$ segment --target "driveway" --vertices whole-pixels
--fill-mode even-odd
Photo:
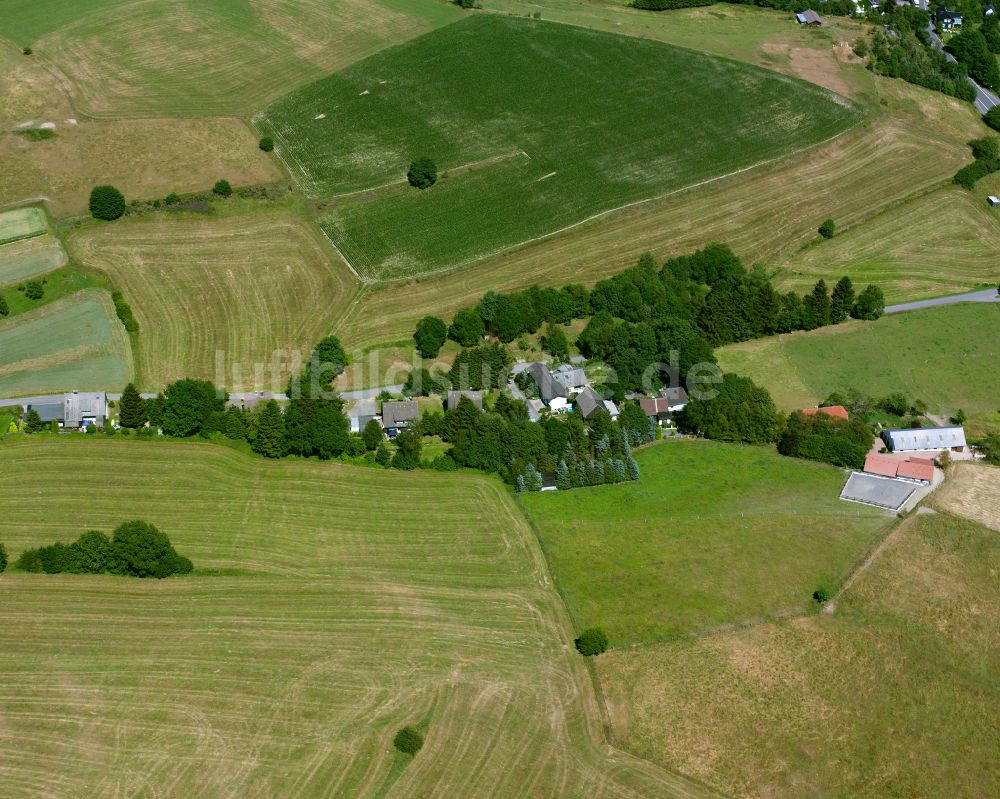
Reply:
[[[978,291],[900,304],[886,307],[884,313],[889,314],[922,309],[965,302],[999,302],[1000,298],[996,289],[988,289],[986,290]]]

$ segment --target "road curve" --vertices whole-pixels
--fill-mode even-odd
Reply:
[[[885,313],[889,314],[966,302],[996,302],[1000,301],[997,289],[989,289],[947,296],[889,306],[885,307]]]

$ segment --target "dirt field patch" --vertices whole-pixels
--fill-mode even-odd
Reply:
[[[979,463],[974,464],[963,462],[954,464],[944,485],[933,495],[931,501],[934,506],[953,514],[976,522],[994,530],[1000,531],[1000,474],[1000,468]]]

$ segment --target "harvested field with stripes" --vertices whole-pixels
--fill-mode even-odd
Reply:
[[[102,290],[88,289],[0,322],[0,396],[11,397],[69,390],[107,389],[125,385],[133,375],[131,348],[126,333],[117,318],[109,295]]]
[[[19,282],[51,271],[65,265],[67,256],[58,239],[51,235],[43,235],[0,246],[0,286]]]
[[[69,252],[77,262],[105,273],[130,303],[140,327],[137,371],[143,387],[156,391],[177,378],[192,377],[215,380],[229,388],[256,389],[255,364],[265,365],[261,388],[283,387],[294,370],[294,353],[306,358],[317,340],[330,333],[333,321],[354,294],[356,281],[317,229],[292,212],[270,211],[222,217],[169,217],[82,229],[68,237]],[[216,375],[217,354],[221,352],[227,375],[223,381]],[[240,365],[240,373],[234,376],[233,365]],[[275,366],[274,353],[283,349]]]
[[[45,212],[39,207],[27,207],[0,213],[0,245],[3,245],[41,235],[47,231],[47,222]]]
[[[0,535],[14,558],[27,546],[74,538],[82,529],[109,529],[124,519],[141,517],[161,527],[197,567],[194,575],[161,581],[9,572],[0,577],[0,706],[5,707],[0,745],[5,798],[33,798],[39,795],[316,796],[564,797],[646,799],[709,797],[707,791],[604,745],[591,678],[572,647],[572,633],[532,533],[499,483],[480,477],[422,472],[407,475],[335,465],[257,460],[214,444],[81,438],[0,442],[0,475],[23,486],[22,497],[0,517]],[[409,764],[393,755],[392,736],[406,723],[426,725],[426,744]]]
[[[931,497],[933,506],[947,512],[970,520],[1000,532],[1000,515],[997,510],[1000,506],[1000,468],[980,463],[955,462],[949,470],[947,482]]]
[[[143,117],[247,116],[292,88],[322,76],[386,47],[458,18],[460,10],[435,0],[223,0],[208,3],[185,0],[169,3],[113,0],[91,0],[85,3],[52,2],[23,4],[5,10],[4,35],[15,39],[17,46],[32,45],[36,57],[57,73],[74,106],[89,117]]]

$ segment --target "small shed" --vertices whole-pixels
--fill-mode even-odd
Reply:
[[[795,13],[795,17],[798,23],[809,26],[821,26],[825,24],[821,17],[813,9],[808,9],[804,11]]]
[[[991,207],[995,207],[1000,206],[1000,199],[996,196],[992,195],[988,195],[987,198],[988,203]]]

